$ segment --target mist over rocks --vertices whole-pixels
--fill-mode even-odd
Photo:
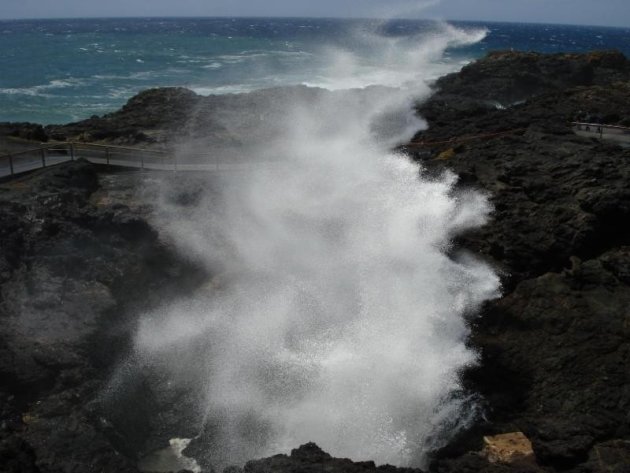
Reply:
[[[580,113],[600,115],[612,123],[622,123],[630,109],[628,61],[617,53],[552,56],[513,52],[493,54],[467,67],[464,72],[438,81],[436,94],[417,108],[430,125],[413,141],[438,142],[496,132],[515,131],[507,135],[407,149],[431,173],[438,175],[449,168],[459,176],[459,186],[486,190],[495,209],[488,225],[457,235],[454,245],[483,256],[501,271],[505,296],[485,305],[480,316],[470,320],[472,332],[469,344],[480,351],[481,363],[463,373],[464,388],[483,397],[484,415],[441,450],[433,453],[429,470],[443,473],[528,471],[619,472],[627,470],[630,436],[630,356],[628,315],[630,274],[630,152],[614,145],[574,135],[567,123]],[[104,472],[135,471],[137,457],[165,445],[172,434],[195,436],[197,424],[184,413],[195,397],[175,388],[156,393],[155,386],[168,379],[146,364],[120,366],[120,353],[130,353],[138,315],[160,306],[165,298],[185,296],[200,287],[211,292],[222,284],[220,277],[207,287],[209,269],[174,251],[154,222],[155,195],[143,194],[142,176],[110,172],[85,163],[72,163],[0,185],[1,224],[0,298],[1,401],[0,458],[10,471],[47,472],[97,468]],[[209,109],[199,105],[203,99],[184,89],[155,89],[131,99],[126,109],[102,118],[45,130],[65,139],[84,138],[131,144],[163,144],[209,127],[220,144],[240,143],[259,117],[255,94],[208,98]],[[246,463],[242,470],[253,473],[275,471],[414,471],[334,458],[311,443],[292,452]],[[532,440],[539,466],[492,464],[478,454],[483,436],[521,430]],[[325,90],[300,88],[260,92],[267,104],[281,104],[285,94],[297,93],[305,103]],[[135,381],[122,396],[102,397],[117,369]],[[183,209],[204,196],[185,181],[186,191],[169,196]],[[247,117],[239,130],[222,128],[221,110]],[[500,110],[494,105],[525,101]],[[199,127],[186,128],[195,115]]]
[[[125,198],[115,202],[116,184],[105,190],[108,177],[98,175],[95,166],[79,160],[0,184],[0,380],[0,470],[12,472],[86,471],[134,472],[135,468],[133,436],[128,432],[123,443],[110,421],[109,407],[102,402],[101,395],[106,381],[128,346],[136,311],[161,303],[163,298],[193,284],[201,271],[188,262],[181,261],[158,240],[156,231],[145,222],[146,210],[133,207],[132,199],[138,176],[127,176]],[[150,413],[136,408],[133,419],[137,433],[141,432],[142,416]],[[125,177],[111,176],[120,186]],[[143,399],[144,406],[149,405],[149,399]]]
[[[245,93],[202,96],[186,88],[172,87],[149,89],[134,96],[118,111],[70,124],[41,126],[30,124],[0,124],[0,134],[6,128],[5,134],[26,139],[94,142],[103,144],[126,145],[172,149],[176,148],[179,152],[205,150],[210,145],[215,153],[230,153],[229,160],[238,159],[239,154],[233,151],[234,147],[244,149],[248,152],[251,148],[264,146],[265,142],[276,139],[289,106],[316,107],[323,97],[338,98],[341,103],[349,96],[355,96],[368,107],[377,95],[393,89],[382,86],[375,86],[349,91],[331,91],[315,87],[299,86],[284,86]]]

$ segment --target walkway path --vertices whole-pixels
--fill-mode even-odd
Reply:
[[[7,177],[81,158],[85,159],[93,163],[128,168],[165,171],[194,171],[211,172],[242,171],[259,169],[272,163],[264,162],[257,163],[251,162],[218,162],[212,161],[212,155],[194,156],[194,162],[180,162],[165,151],[129,147],[111,146],[89,143],[56,143],[45,144],[40,147],[4,155],[0,155],[0,178]]]
[[[571,124],[575,133],[581,136],[595,138],[615,143],[623,147],[630,147],[630,128],[614,125],[608,125],[595,123],[575,122]]]
[[[238,171],[254,170],[269,166],[270,162],[216,162],[210,154],[190,157],[192,162],[183,162],[166,151],[140,148],[104,145],[91,143],[62,142],[58,143],[43,144],[39,147],[0,156],[0,179],[76,159],[83,158],[93,163],[121,167],[165,171],[190,171],[213,172]],[[572,127],[577,135],[609,141],[630,148],[630,128],[605,124],[573,122]],[[421,141],[408,143],[408,147],[430,147],[452,145],[467,141],[481,139],[489,139],[524,131],[523,129],[455,138],[446,141],[430,142]]]

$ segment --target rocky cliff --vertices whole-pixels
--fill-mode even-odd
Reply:
[[[464,375],[471,389],[483,393],[487,404],[487,419],[439,455],[435,466],[440,472],[481,467],[466,465],[471,456],[452,458],[469,450],[480,450],[482,434],[522,431],[531,439],[540,466],[573,471],[623,471],[630,462],[630,335],[628,270],[630,243],[630,151],[597,139],[575,136],[569,123],[581,114],[600,117],[601,121],[617,123],[630,118],[630,84],[629,63],[621,54],[551,55],[506,52],[493,54],[437,82],[438,92],[418,109],[429,121],[429,128],[413,140],[422,143],[408,148],[432,173],[450,169],[460,176],[461,185],[488,190],[495,210],[490,224],[461,238],[460,245],[486,257],[503,273],[504,297],[487,305],[481,316],[473,320],[472,344],[481,350],[483,363]],[[506,107],[492,106],[505,101],[523,101]]]

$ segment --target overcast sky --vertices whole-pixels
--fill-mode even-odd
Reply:
[[[624,26],[630,27],[630,0],[418,0],[113,0],[0,0],[0,18],[30,18],[128,16],[253,16],[360,17],[413,17],[472,20],[540,22]]]

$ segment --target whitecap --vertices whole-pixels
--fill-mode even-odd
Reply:
[[[220,69],[224,65],[219,62],[214,62],[201,67],[203,67],[205,69]]]
[[[216,58],[220,60],[225,63],[232,64],[240,63],[248,59],[244,56],[236,55],[221,55]]]
[[[18,88],[6,88],[0,89],[0,93],[10,95],[21,95],[45,97],[51,97],[52,95],[44,93],[44,91],[79,86],[84,84],[84,81],[80,79],[69,78],[67,79],[56,79],[51,81],[47,84]]]
[[[189,89],[201,96],[215,95],[234,94],[250,92],[257,89],[257,87],[251,85],[241,84],[232,84],[234,85],[216,86],[190,86]]]
[[[128,76],[129,79],[136,80],[144,80],[152,78],[155,74],[152,72],[147,71],[143,72],[140,72],[134,73]]]

